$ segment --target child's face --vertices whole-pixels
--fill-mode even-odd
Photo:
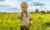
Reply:
[[[22,6],[21,9],[23,10],[27,10],[27,7],[26,6]]]
[[[26,4],[22,4],[21,7],[22,11],[27,11],[28,6]]]

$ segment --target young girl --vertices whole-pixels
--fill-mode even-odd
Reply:
[[[31,20],[30,15],[27,11],[28,5],[26,2],[22,2],[21,4],[21,8],[22,12],[21,13],[17,13],[18,17],[20,20],[20,26],[21,30],[29,30],[29,26],[33,25],[32,24],[32,18]]]

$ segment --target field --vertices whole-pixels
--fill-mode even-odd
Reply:
[[[0,13],[0,30],[20,30],[19,23],[20,23],[20,19],[17,17],[17,13]],[[31,27],[30,26],[30,30],[50,30],[50,14],[46,14],[36,13],[31,13],[30,15],[32,19],[33,23]]]

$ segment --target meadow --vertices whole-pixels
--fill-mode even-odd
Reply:
[[[19,27],[20,20],[17,16],[17,13],[0,13],[0,30],[20,30],[20,25]],[[30,26],[30,30],[50,30],[50,14],[46,14],[36,13],[30,13],[30,15],[32,19],[33,23],[31,27]]]

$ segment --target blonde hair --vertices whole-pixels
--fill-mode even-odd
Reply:
[[[24,5],[27,9],[28,6],[27,2],[22,2],[21,5],[21,9]]]

